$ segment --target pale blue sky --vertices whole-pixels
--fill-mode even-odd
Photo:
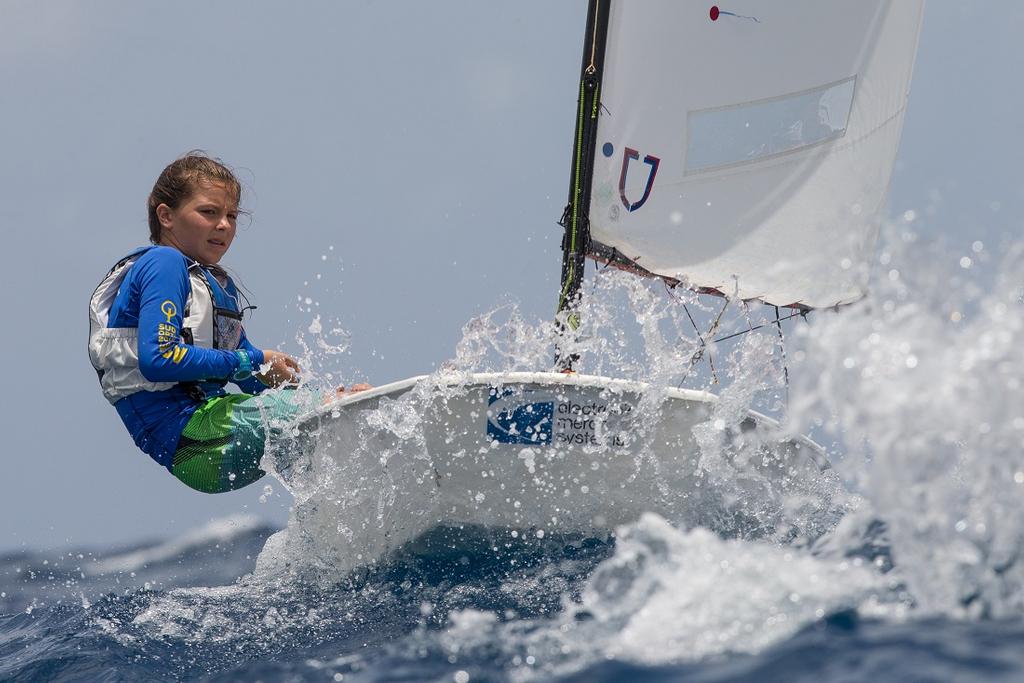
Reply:
[[[7,391],[0,417],[4,490],[0,500],[0,548],[113,542],[174,534],[218,516],[245,510],[283,523],[287,498],[258,503],[262,485],[216,498],[189,491],[135,448],[113,410],[102,399],[86,354],[88,294],[116,258],[147,239],[144,200],[162,166],[186,150],[203,147],[237,167],[250,189],[245,204],[254,215],[225,260],[254,294],[259,310],[246,327],[256,343],[293,350],[314,316],[296,305],[308,296],[326,323],[351,331],[351,351],[330,368],[351,379],[380,383],[430,371],[453,354],[463,324],[473,315],[514,298],[531,317],[548,316],[554,309],[560,256],[558,219],[565,201],[585,2],[306,2],[297,6],[263,2],[45,2],[0,0],[0,224],[6,246],[2,280],[8,315],[0,345]],[[1004,235],[1019,236],[1024,135],[1020,132],[1024,48],[1016,32],[1024,25],[1024,6],[1013,0],[974,1],[932,0],[928,7],[892,198],[893,211],[936,209],[924,225],[966,251],[976,238],[994,244]]]

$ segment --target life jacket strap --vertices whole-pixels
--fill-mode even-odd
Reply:
[[[207,399],[207,395],[206,393],[197,382],[182,382],[177,385],[182,388],[189,397],[200,403],[205,403]]]

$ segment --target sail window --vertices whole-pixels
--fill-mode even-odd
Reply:
[[[841,81],[789,95],[735,105],[690,112],[687,119],[686,173],[696,173],[716,168],[752,162],[787,153],[841,137],[845,134],[853,102],[856,76]]]

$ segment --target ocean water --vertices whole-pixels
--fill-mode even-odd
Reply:
[[[0,556],[0,680],[426,681],[1024,681],[1024,338],[1022,245],[973,245],[968,256],[921,242],[909,221],[891,226],[872,276],[872,296],[838,314],[816,313],[808,324],[788,325],[785,357],[771,326],[707,348],[695,368],[688,363],[699,344],[683,303],[701,326],[714,317],[721,305],[610,272],[593,279],[576,345],[590,372],[643,380],[655,386],[707,386],[723,397],[716,420],[740,419],[748,407],[775,415],[794,433],[810,434],[827,448],[844,495],[828,499],[805,534],[782,533],[816,501],[788,500],[762,524],[733,525],[730,508],[749,510],[738,496],[722,497],[723,513],[700,525],[647,513],[601,537],[485,527],[439,527],[383,553],[358,522],[379,522],[409,503],[397,488],[370,486],[373,463],[416,456],[418,415],[399,400],[384,406],[363,425],[399,436],[396,450],[365,459],[365,481],[350,470],[343,482],[291,473],[284,477],[297,502],[287,528],[274,530],[245,515],[215,521],[182,537],[134,547],[26,550]],[[468,323],[461,344],[441,372],[538,370],[550,366],[552,331],[549,323],[525,321],[514,307],[504,307]],[[310,326],[307,365],[326,367],[339,346],[317,317]],[[730,470],[708,452],[700,461],[708,487],[731,491]],[[733,305],[720,334],[762,323],[764,312]],[[376,506],[361,505],[371,492]]]
[[[107,552],[21,553],[0,558],[0,680],[95,681],[143,680],[278,681],[675,681],[1018,681],[1024,674],[1024,625],[1018,617],[974,619],[879,609],[873,572],[854,564],[828,563],[768,546],[720,541],[704,531],[682,532],[660,519],[642,519],[614,546],[601,541],[525,543],[495,555],[486,530],[435,530],[427,542],[397,554],[388,564],[328,586],[254,580],[254,559],[272,530],[243,517],[216,521],[192,537],[145,548]]]

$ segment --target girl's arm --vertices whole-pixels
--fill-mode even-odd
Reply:
[[[132,281],[139,289],[138,349],[140,371],[147,380],[154,382],[181,382],[228,378],[238,369],[241,360],[231,351],[204,348],[183,343],[181,336],[184,309],[190,290],[186,260],[182,255],[173,249],[155,249],[149,252],[132,267]],[[252,355],[253,364],[263,361],[262,352]]]
[[[255,394],[261,392],[268,386],[275,387],[284,384],[298,382],[300,370],[298,363],[290,356],[282,352],[271,350],[259,350],[249,341],[243,327],[239,344],[239,349],[244,349],[249,355],[252,360],[253,370],[253,377],[234,382],[243,392]],[[229,293],[236,296],[233,283],[229,283]],[[265,371],[261,371],[261,366],[265,366]]]
[[[268,385],[263,383],[256,375],[259,371],[259,367],[265,362],[264,357],[264,352],[251,344],[248,339],[243,328],[239,347],[247,352],[252,360],[254,374],[243,380],[234,382],[245,393],[255,395],[265,390]]]

